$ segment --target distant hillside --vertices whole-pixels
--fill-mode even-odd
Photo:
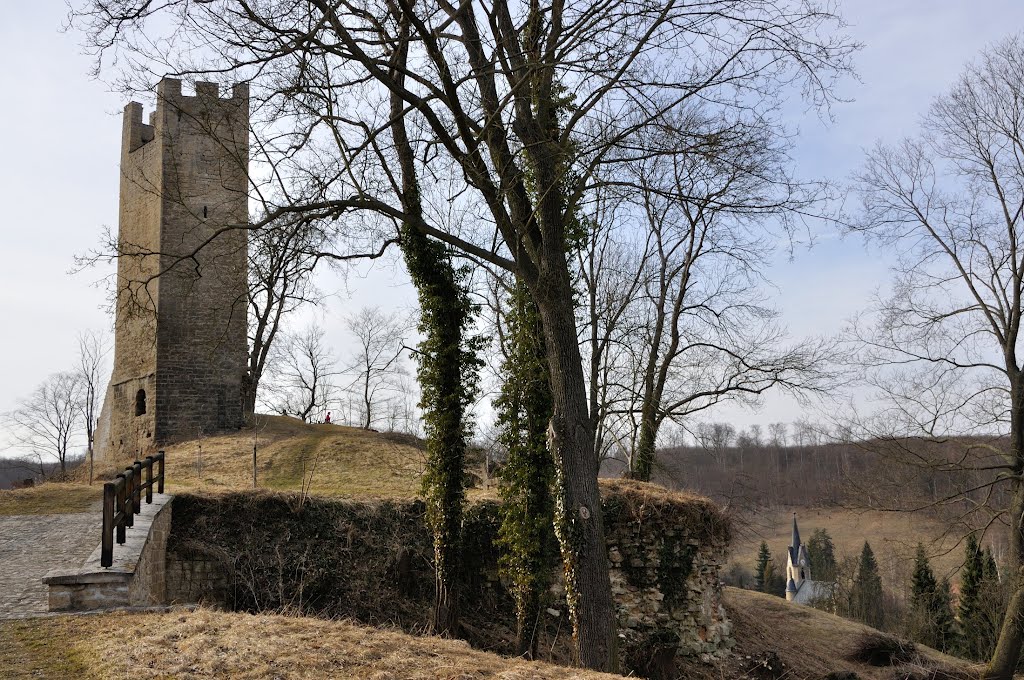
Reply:
[[[989,463],[1000,440],[971,438],[954,442],[921,439],[832,442],[798,446],[779,446],[752,443],[717,447],[686,446],[659,450],[657,478],[667,486],[694,490],[727,504],[762,506],[789,505],[807,506],[896,507],[916,507],[992,479],[993,472],[965,473],[957,463],[962,461],[970,465]],[[974,500],[984,500],[984,491],[973,494]]]
[[[731,563],[752,573],[760,541],[766,540],[779,568],[784,568],[793,512],[797,513],[805,541],[818,528],[827,530],[834,541],[837,558],[858,555],[865,541],[871,542],[886,589],[901,599],[909,584],[913,553],[918,542],[925,544],[937,574],[955,580],[963,559],[962,537],[973,530],[986,527],[984,542],[999,558],[1006,550],[1005,528],[998,522],[991,522],[991,508],[1006,507],[1000,489],[986,497],[987,489],[965,494],[970,500],[936,504],[937,500],[956,495],[963,489],[983,486],[994,472],[965,472],[954,463],[966,456],[969,463],[986,462],[998,440],[969,439],[957,442],[912,440],[814,444],[802,446],[742,445],[714,447],[679,447],[660,451],[656,480],[666,486],[705,495],[719,501],[734,517],[737,530],[731,551]],[[926,466],[925,461],[943,463]]]

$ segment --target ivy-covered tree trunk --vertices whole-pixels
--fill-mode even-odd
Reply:
[[[553,452],[556,470],[555,532],[560,544],[569,613],[572,620],[579,663],[588,668],[618,672],[618,640],[610,580],[598,481],[598,462],[594,453],[594,427],[587,408],[588,403],[572,303],[572,288],[566,267],[542,276],[530,290],[541,314],[551,378],[553,412],[547,447]]]
[[[465,497],[463,469],[468,432],[467,411],[476,392],[478,364],[476,342],[468,337],[474,309],[464,283],[465,274],[454,266],[445,246],[427,237],[422,229],[423,215],[413,152],[405,127],[402,101],[394,94],[391,99],[392,132],[401,171],[401,198],[406,219],[401,227],[399,243],[411,278],[417,290],[420,309],[419,329],[423,339],[418,348],[418,377],[426,436],[427,462],[424,483],[428,522],[433,534],[435,569],[435,602],[432,624],[434,634],[454,635],[457,628],[459,607],[458,584],[462,546],[461,532]],[[392,76],[399,81],[404,80],[408,50],[408,18],[402,14],[398,45],[392,57]]]
[[[507,344],[505,361],[502,367],[503,384],[495,406],[498,412],[499,440],[507,450],[507,459],[501,473],[502,523],[499,534],[504,550],[499,564],[510,583],[517,610],[517,654],[535,659],[537,648],[537,624],[541,607],[541,597],[548,586],[557,555],[552,527],[554,462],[547,445],[547,429],[553,412],[546,357],[540,317],[524,285],[517,281],[512,291],[505,319]]]

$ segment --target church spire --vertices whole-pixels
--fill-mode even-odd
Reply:
[[[799,555],[800,543],[800,537],[797,524],[796,511],[793,514],[793,523],[791,543],[790,547],[794,558],[795,563],[798,555]]]

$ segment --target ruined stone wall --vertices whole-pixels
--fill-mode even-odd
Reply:
[[[179,495],[168,548],[167,585],[169,602],[206,602],[245,611],[286,609],[331,617],[345,617],[371,624],[396,623],[413,632],[428,626],[433,593],[432,546],[421,501],[372,501],[364,503],[308,499],[300,512],[294,496],[242,492],[214,498]],[[725,564],[730,525],[716,506],[706,499],[673,494],[652,485],[621,483],[604,484],[603,504],[611,579],[625,661],[634,670],[649,668],[655,657],[710,656],[725,653],[731,646],[731,627],[723,608],[719,575]],[[473,504],[466,512],[462,579],[463,619],[475,636],[470,643],[505,653],[515,653],[508,645],[515,627],[514,603],[498,574],[498,503],[486,501]],[[565,663],[572,656],[564,630],[569,621],[557,567],[537,633],[548,660]]]
[[[730,534],[728,522],[708,499],[679,496],[646,484],[612,482],[613,493],[607,493],[604,500],[605,521],[613,596],[616,604],[620,634],[625,638],[627,649],[652,651],[660,647],[685,656],[720,654],[731,648],[731,625],[723,608],[720,574],[725,565]]]
[[[145,456],[165,443],[242,425],[242,383],[246,370],[248,93],[246,85],[235,86],[231,98],[220,98],[216,84],[197,83],[196,96],[183,96],[179,80],[165,79],[159,84],[156,109],[144,125],[142,106],[134,101],[125,107],[122,143],[114,368],[101,413],[96,446],[97,458]]]

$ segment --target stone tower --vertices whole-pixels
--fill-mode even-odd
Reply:
[[[145,454],[166,443],[242,426],[242,393],[246,370],[247,330],[247,288],[248,86],[235,84],[231,98],[220,98],[217,84],[197,82],[195,96],[183,96],[180,81],[166,78],[158,85],[156,108],[145,125],[141,104],[131,101],[124,110],[122,139],[114,366],[97,429],[96,457]]]

